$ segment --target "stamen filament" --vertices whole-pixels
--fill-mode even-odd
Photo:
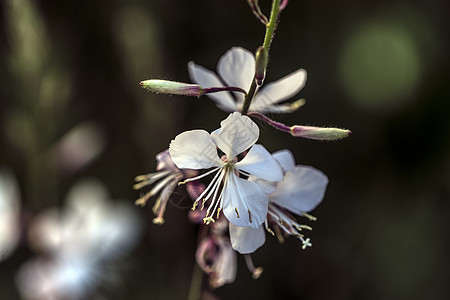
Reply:
[[[219,198],[216,198],[220,187],[220,183],[225,175],[227,175],[227,172],[224,168],[221,173],[221,175],[218,181],[219,181],[219,185],[218,183],[216,186],[215,192],[211,201],[211,203],[207,211],[210,211],[214,203],[213,211],[212,209],[211,215],[214,215],[216,210],[219,205],[220,201],[222,197],[225,186],[223,187],[221,192],[219,196]],[[226,178],[225,181],[226,183]]]
[[[207,212],[209,212],[214,204],[217,202],[216,199],[217,194],[221,183],[223,178],[226,171],[223,169],[222,169],[219,177],[217,180],[217,182],[206,197],[205,198],[205,199],[209,199],[214,191],[214,194],[209,207],[208,206]],[[211,213],[214,214],[214,211]]]
[[[152,173],[144,175],[140,175],[135,177],[135,181],[140,181],[134,185],[133,188],[136,190],[140,189],[145,186],[149,185],[161,178],[164,177],[170,173],[172,172],[169,170],[165,171],[162,171],[154,173]]]
[[[263,271],[263,268],[261,267],[255,268],[253,261],[250,254],[244,254],[245,263],[246,263],[248,269],[252,274],[253,279],[258,279],[261,275]]]
[[[215,168],[205,173],[195,177],[189,178],[183,181],[181,181],[177,184],[180,185],[181,185],[191,181],[194,181],[202,178],[214,172],[223,167],[224,166],[220,166],[220,167]]]
[[[173,175],[168,176],[163,180],[162,180],[156,185],[153,188],[150,192],[151,195],[154,195],[158,193],[163,187],[167,185],[167,183],[171,181],[177,177],[176,174],[171,174]]]
[[[217,173],[214,177],[210,183],[205,189],[198,197],[194,202],[192,209],[192,210],[196,210],[195,209],[200,199],[210,190],[217,178],[220,174],[222,172],[217,172]],[[215,168],[217,169],[212,170],[212,171],[216,171],[220,168]],[[179,183],[183,184],[186,182],[181,183],[182,182],[177,183],[180,185],[181,184]],[[207,200],[205,199],[204,199],[203,204]],[[211,170],[208,174],[212,173]],[[203,210],[203,205],[202,206],[201,210],[202,208]]]

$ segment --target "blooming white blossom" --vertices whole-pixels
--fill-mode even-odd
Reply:
[[[220,58],[217,68],[217,74],[193,62],[188,63],[188,68],[191,80],[205,88],[210,87],[222,87],[227,86],[240,88],[248,92],[249,89],[255,76],[255,56],[249,51],[239,47],[234,47],[229,50]],[[292,103],[282,103],[297,94],[304,86],[306,82],[306,71],[303,69],[299,69],[276,81],[266,85],[257,91],[250,105],[249,112],[272,113],[286,113],[296,111],[304,102],[304,100],[299,100]],[[215,101],[217,106],[226,112],[241,111],[244,99],[244,93],[224,91],[208,94],[208,97]]]
[[[183,182],[196,180],[212,173],[216,173],[211,182],[199,197],[195,200],[193,209],[202,200],[202,210],[206,200],[211,199],[204,223],[214,222],[214,216],[222,211],[228,220],[236,226],[248,226],[256,228],[266,220],[268,204],[268,198],[265,189],[260,185],[252,181],[239,177],[239,173],[246,177],[252,175],[258,178],[273,182],[283,180],[283,171],[277,162],[263,146],[255,144],[259,137],[259,127],[249,118],[236,112],[229,115],[229,117],[221,122],[221,128],[210,134],[203,130],[192,130],[179,134],[170,144],[169,151],[174,163],[181,169],[185,168],[192,169],[213,169],[199,176],[187,179]],[[249,149],[242,161],[238,161],[237,156]],[[222,159],[218,152],[217,148],[225,154]]]
[[[139,235],[139,219],[132,207],[122,203],[114,203],[107,201],[108,196],[104,188],[95,181],[87,181],[77,185],[70,191],[67,205],[64,211],[57,209],[50,209],[37,216],[30,225],[29,240],[32,248],[44,254],[44,256],[32,259],[21,266],[17,279],[19,290],[23,299],[66,299],[70,300],[87,299],[89,294],[98,282],[114,276],[114,263],[134,246]]]
[[[304,249],[308,246],[312,246],[309,239],[304,237],[301,233],[302,229],[312,229],[308,226],[299,224],[292,214],[308,217],[313,220],[316,219],[307,213],[313,210],[323,199],[328,182],[328,178],[320,171],[312,167],[296,165],[292,153],[287,150],[281,150],[272,155],[284,169],[284,179],[276,184],[276,188],[274,192],[269,195],[269,205],[267,219],[265,223],[265,227],[270,233],[274,234],[270,227],[281,229],[284,233],[298,237],[302,242],[302,248]],[[265,236],[264,229],[262,225],[257,228],[251,228],[237,227],[230,223],[230,237],[233,248],[241,253],[252,253],[265,243]],[[262,184],[265,188],[271,189],[272,183],[265,182],[261,180],[255,179],[258,183]]]

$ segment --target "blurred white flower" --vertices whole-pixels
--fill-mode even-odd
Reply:
[[[311,229],[311,227],[299,224],[293,214],[306,217],[312,220],[316,219],[307,213],[311,211],[322,201],[324,196],[328,182],[328,178],[320,171],[312,167],[296,165],[292,153],[288,150],[282,150],[273,154],[273,156],[283,168],[285,173],[283,181],[276,183],[276,188],[274,192],[269,195],[269,204],[267,218],[265,224],[266,230],[273,234],[275,234],[271,227],[275,229],[276,234],[281,240],[283,233],[297,237],[301,240],[303,249],[312,245],[309,238],[305,238],[301,232],[304,229]],[[239,227],[230,223],[230,237],[233,249],[243,254],[253,252],[264,244],[265,240],[265,236],[264,229],[262,225],[257,228]],[[258,179],[254,180],[270,190],[272,183],[263,181]]]
[[[117,259],[121,258],[134,247],[140,234],[140,221],[133,206],[124,203],[108,201],[108,194],[102,185],[95,181],[84,181],[73,187],[69,193],[65,210],[50,209],[37,217],[30,226],[30,246],[45,255],[23,265],[18,273],[17,281],[21,295],[25,299],[85,299],[95,286],[107,276],[111,276],[109,269]],[[108,272],[103,272],[104,268],[108,268]]]
[[[46,155],[47,162],[51,167],[61,175],[69,175],[78,171],[96,159],[104,149],[106,145],[106,138],[102,129],[96,124],[92,122],[83,122],[74,127],[60,138],[49,150]]]
[[[3,168],[0,168],[0,262],[7,258],[16,247],[21,233],[19,218],[19,189],[17,185],[16,180],[12,173]]]
[[[218,63],[217,70],[218,75],[211,71],[191,61],[188,65],[189,73],[192,81],[200,85],[204,88],[213,87],[238,87],[248,92],[253,80],[255,79],[255,56],[249,51],[239,47],[233,47],[224,54],[220,59]],[[287,113],[295,111],[305,103],[303,99],[290,103],[282,103],[296,94],[303,88],[306,82],[306,71],[303,69],[298,69],[290,74],[272,83],[266,85],[257,91],[250,105],[249,112],[272,113]],[[241,111],[244,99],[244,94],[239,92],[234,92],[224,91],[215,93],[208,94],[208,97],[215,101],[217,106],[226,112]]]
[[[231,114],[228,118],[221,122],[221,128],[210,134],[203,130],[192,130],[179,134],[170,144],[169,151],[174,163],[181,169],[185,168],[190,169],[213,169],[199,176],[184,180],[187,182],[199,179],[209,174],[216,173],[212,181],[194,203],[194,208],[202,199],[201,210],[206,200],[211,199],[204,222],[208,224],[215,221],[213,217],[217,214],[217,218],[222,210],[228,220],[238,226],[248,226],[256,228],[265,221],[267,212],[268,200],[266,191],[257,183],[238,177],[239,172],[246,176],[251,175],[269,181],[278,181],[283,179],[282,170],[277,162],[263,146],[255,144],[259,137],[259,127],[248,117],[236,112]],[[243,159],[238,161],[237,156],[250,148]],[[221,158],[218,154],[217,147],[226,154]]]

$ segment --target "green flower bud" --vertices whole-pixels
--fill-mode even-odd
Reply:
[[[301,137],[310,139],[321,140],[337,140],[345,138],[352,134],[350,130],[335,128],[325,128],[308,126],[304,126],[294,125],[290,129],[292,135],[297,137]]]
[[[257,49],[255,57],[256,58],[255,75],[255,79],[258,86],[261,86],[264,80],[265,76],[268,57],[267,52],[263,46],[261,46]]]
[[[140,84],[142,87],[156,93],[171,94],[177,95],[194,96],[200,96],[204,94],[203,90],[201,86],[196,84],[189,84],[171,81],[163,80],[151,79],[149,80],[141,81]]]

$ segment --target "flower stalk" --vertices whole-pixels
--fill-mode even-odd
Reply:
[[[271,43],[274,37],[276,28],[279,22],[279,18],[281,10],[280,9],[280,0],[273,0],[270,18],[268,23],[266,26],[266,31],[263,46],[266,54],[266,63],[268,56]],[[253,80],[248,93],[247,94],[244,101],[241,113],[245,116],[247,114],[252,100],[256,92],[257,88],[257,82],[256,78]]]

